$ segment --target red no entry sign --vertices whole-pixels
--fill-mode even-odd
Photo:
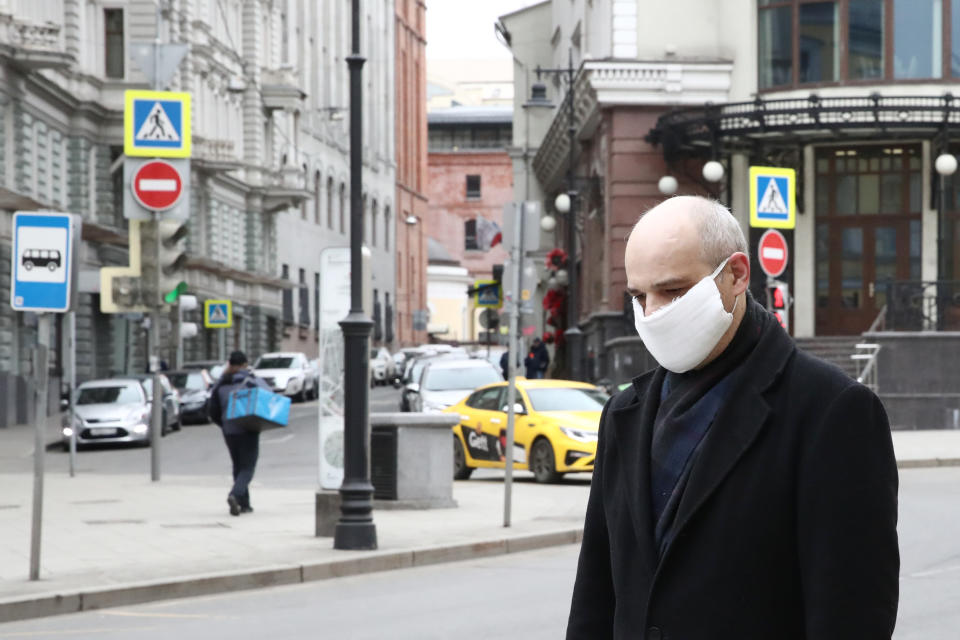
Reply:
[[[140,205],[147,209],[158,211],[169,209],[176,204],[182,193],[182,179],[176,168],[167,162],[155,160],[143,164],[134,174],[131,186],[134,197]]]
[[[762,235],[759,243],[758,258],[762,269],[767,276],[775,278],[781,275],[786,269],[788,258],[788,249],[786,241],[782,233],[774,229],[769,229]]]

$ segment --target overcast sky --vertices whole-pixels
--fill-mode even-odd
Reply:
[[[493,26],[498,17],[536,3],[541,0],[427,0],[427,59],[510,59],[509,50],[497,40]]]

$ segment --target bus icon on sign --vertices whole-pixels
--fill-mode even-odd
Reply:
[[[53,272],[62,266],[61,254],[59,250],[39,249],[26,249],[22,255],[21,264],[27,271],[31,271],[35,267],[42,268],[46,267],[49,271]]]

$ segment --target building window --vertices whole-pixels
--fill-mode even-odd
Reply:
[[[294,324],[293,297],[293,293],[292,288],[288,287],[283,289],[282,298],[282,305],[283,321],[285,326],[289,326]],[[283,280],[289,280],[289,265],[285,264],[282,267],[282,274],[281,276]]]
[[[942,78],[947,75],[960,76],[960,58],[951,55],[953,49],[960,49],[960,0],[813,0],[758,0],[758,85],[761,90],[864,80],[891,82],[914,79]],[[943,28],[949,16],[950,29]]]
[[[477,241],[477,220],[475,219],[465,220],[465,249],[470,250],[476,250],[480,248]]]
[[[390,207],[386,206],[384,209],[384,249],[389,251],[390,247],[390,234],[391,214]]]
[[[481,175],[466,175],[466,197],[469,199],[477,199],[481,198]]]
[[[310,327],[309,295],[309,290],[306,281],[306,272],[302,267],[299,271],[299,325],[303,327]]]
[[[836,2],[816,2],[799,5],[799,65],[798,72],[801,83],[818,82],[835,82],[839,75],[839,51],[838,46],[839,34],[838,8]]]
[[[894,0],[894,38],[893,69],[894,77],[898,79],[919,78],[937,78],[942,76],[942,22],[943,12],[941,0]]]
[[[320,274],[316,271],[314,274],[314,326],[318,331],[320,327]]]
[[[759,88],[764,89],[782,85],[792,84],[792,7],[787,4],[763,8],[760,12],[758,18],[759,31],[758,42]],[[762,5],[765,0],[760,0]]]
[[[327,188],[326,194],[327,202],[327,206],[328,228],[332,230],[334,229],[334,183],[332,177],[328,177],[326,186]]]
[[[848,33],[849,48],[848,67],[848,75],[851,80],[879,78],[884,77],[884,0],[849,0]]]
[[[321,190],[321,176],[319,171],[315,173],[314,188],[314,222],[318,225],[322,224]]]
[[[377,246],[377,236],[378,214],[378,204],[375,199],[372,201],[370,227],[371,243],[372,248]]]
[[[105,41],[105,76],[109,78],[122,79],[124,75],[125,48],[124,43],[124,10],[117,8],[104,9]]]
[[[346,227],[345,225],[346,211],[346,191],[345,184],[341,183],[340,188],[339,225],[339,232],[344,235]]]

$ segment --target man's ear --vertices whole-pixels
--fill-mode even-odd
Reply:
[[[748,256],[744,253],[740,252],[736,252],[730,258],[729,263],[734,279],[732,291],[735,296],[738,296],[748,289],[750,282],[750,264]]]

